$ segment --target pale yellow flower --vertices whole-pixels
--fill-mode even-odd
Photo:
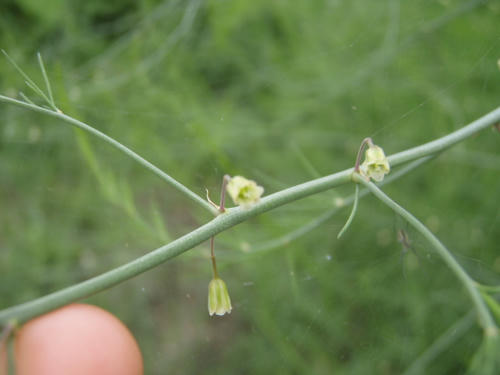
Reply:
[[[226,189],[229,194],[234,202],[236,204],[244,208],[248,208],[259,201],[261,196],[264,191],[263,187],[257,185],[255,181],[246,179],[245,177],[240,176],[236,176],[231,178],[227,185]]]
[[[378,182],[383,180],[384,176],[390,172],[390,166],[382,148],[376,145],[372,145],[365,151],[365,159],[360,167],[360,171],[363,176],[370,178]]]
[[[208,296],[208,308],[210,316],[215,314],[221,316],[226,313],[230,313],[232,309],[231,302],[227,289],[225,282],[221,278],[216,277],[211,280],[208,289],[209,289]]]

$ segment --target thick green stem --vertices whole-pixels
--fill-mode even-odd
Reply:
[[[38,112],[61,120],[88,132],[108,143],[118,149],[137,162],[157,175],[169,184],[184,194],[207,210],[216,215],[218,211],[202,198],[166,173],[119,142],[105,134],[94,128],[61,112],[58,112],[35,105],[0,95],[0,102],[12,104]]]
[[[154,267],[192,248],[213,236],[252,217],[280,206],[316,193],[350,182],[353,168],[282,190],[266,197],[249,209],[234,208],[226,210],[225,214],[218,216],[208,223],[174,241],[151,252],[133,261],[91,279],[26,303],[0,311],[0,324],[5,324],[12,319],[16,319],[20,323],[67,304],[92,295],[133,277]],[[154,172],[198,203],[217,215],[218,210],[159,169],[115,140],[83,123],[66,115],[37,106],[0,95],[0,102],[12,104],[60,119],[73,125],[88,131],[111,144],[146,167]],[[408,161],[437,153],[489,126],[500,120],[500,107],[461,129],[440,139],[388,157],[393,167]]]
[[[414,216],[394,201],[384,193],[373,183],[365,180],[362,176],[355,174],[353,180],[364,185],[379,199],[408,222],[412,226],[431,244],[437,253],[443,260],[462,283],[469,295],[474,305],[479,318],[479,322],[483,329],[486,335],[494,335],[498,334],[498,329],[486,305],[484,300],[476,287],[476,283],[465,271],[449,251],[429,229],[424,225]]]

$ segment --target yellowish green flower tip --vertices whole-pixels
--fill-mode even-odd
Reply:
[[[241,176],[234,176],[229,181],[226,188],[234,203],[244,208],[248,208],[258,202],[264,191],[263,187],[257,185],[255,181],[247,179]]]
[[[225,282],[221,279],[217,277],[214,277],[209,284],[208,303],[208,308],[210,316],[212,316],[215,314],[221,316],[227,313],[230,313],[232,309],[231,302],[227,289]]]
[[[378,182],[383,180],[384,176],[390,172],[390,166],[382,148],[376,145],[372,145],[365,151],[365,159],[360,167],[360,171],[363,176],[370,178]]]

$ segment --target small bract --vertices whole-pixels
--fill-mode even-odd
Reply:
[[[234,176],[229,181],[226,188],[234,203],[244,208],[248,208],[258,202],[264,191],[263,187],[257,185],[255,181],[247,179],[241,176]]]
[[[390,166],[383,150],[380,146],[372,145],[365,151],[365,159],[361,165],[360,170],[361,174],[378,182],[383,180],[384,176],[390,172]]]
[[[227,313],[230,313],[232,309],[231,302],[227,289],[226,285],[224,281],[218,277],[213,278],[209,284],[208,303],[208,308],[210,316],[212,316],[215,314],[221,316]]]

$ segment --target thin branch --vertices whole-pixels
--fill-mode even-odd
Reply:
[[[35,106],[36,104],[27,97],[23,92],[19,92],[19,94],[24,101]]]
[[[353,177],[354,181],[365,185],[375,196],[403,218],[421,234],[433,247],[437,253],[462,283],[469,295],[474,305],[479,318],[479,322],[483,329],[486,335],[494,336],[498,334],[498,329],[480,293],[476,287],[476,283],[466,272],[450,252],[428,228],[424,225],[414,216],[394,201],[384,193],[373,183],[365,180],[362,176],[355,174]]]
[[[0,96],[0,102],[4,102],[32,110],[49,116],[54,117],[88,132],[108,143],[121,151],[131,158],[157,175],[169,184],[184,194],[204,208],[215,215],[219,212],[206,201],[185,186],[157,167],[130,149],[114,139],[94,128],[61,112],[52,111],[52,110],[1,95]]]
[[[338,239],[342,236],[349,227],[351,224],[353,220],[356,213],[358,204],[359,196],[359,186],[356,182],[355,187],[354,201],[353,206],[351,212],[345,224],[342,228],[340,232],[338,233],[337,238]]]
[[[22,76],[25,80],[26,84],[31,88],[39,95],[43,97],[44,97],[44,94],[42,90],[36,84],[17,64],[7,53],[6,51],[2,49],[1,51],[7,59],[13,66]]]
[[[51,87],[50,83],[43,61],[42,57],[40,53],[37,53],[38,62],[39,62],[40,69],[42,73],[46,87],[48,95],[49,102],[52,108],[57,111],[57,108],[54,101]]]
[[[17,64],[7,53],[6,51],[2,49],[1,51],[7,59],[13,66],[21,75],[25,80],[26,85],[29,87],[46,102],[52,105],[51,102],[44,92],[39,87]],[[58,110],[56,109],[54,105],[54,110]],[[44,73],[43,71],[42,74]]]

